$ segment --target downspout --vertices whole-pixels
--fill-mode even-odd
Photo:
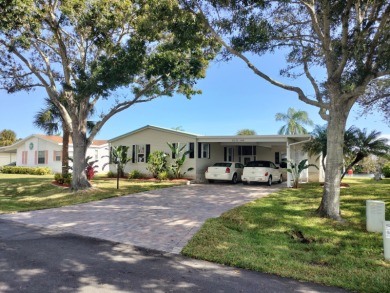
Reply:
[[[290,156],[290,146],[293,146],[309,142],[313,139],[312,138],[310,135],[310,138],[307,140],[302,141],[289,144],[287,140],[287,167],[289,168],[291,167],[290,162],[291,161]],[[287,172],[287,187],[292,187],[291,184],[291,173]]]

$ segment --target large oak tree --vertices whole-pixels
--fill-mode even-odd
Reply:
[[[0,87],[11,93],[18,91],[28,91],[38,87],[44,89],[51,101],[58,109],[66,126],[71,132],[74,148],[72,189],[76,190],[90,187],[84,171],[86,164],[85,158],[86,150],[99,130],[111,117],[135,104],[148,102],[158,97],[182,93],[188,98],[199,92],[193,88],[197,79],[204,77],[209,60],[213,58],[217,47],[208,34],[199,16],[183,11],[175,0],[8,0],[0,3]],[[87,118],[90,112],[102,99],[111,100],[111,107],[104,110],[88,136],[87,129]],[[112,95],[120,90],[123,95]]]
[[[340,219],[340,182],[343,159],[344,131],[351,108],[372,82],[390,73],[390,18],[390,1],[348,0],[282,0],[278,1],[256,0],[182,0],[183,5],[195,13],[202,13],[206,22],[225,49],[226,57],[236,56],[246,63],[249,69],[261,78],[278,87],[296,93],[300,100],[319,109],[319,114],[328,124],[327,136],[328,142],[325,185],[321,204],[318,210],[321,216]],[[252,59],[253,54],[260,55],[273,51],[275,58],[281,58],[281,52],[287,52],[286,68],[281,68],[281,74],[290,77],[298,76],[305,77],[311,86],[311,91],[299,86],[294,83],[288,84],[274,78],[267,74],[269,68],[265,68],[257,59]],[[322,71],[323,75],[314,74]]]

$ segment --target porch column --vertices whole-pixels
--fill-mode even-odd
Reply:
[[[288,142],[288,140],[286,144],[287,146],[287,155],[286,153],[287,159],[287,168],[291,168],[290,160],[291,162],[290,153],[290,146]],[[291,188],[291,173],[289,172],[287,172],[287,187]]]

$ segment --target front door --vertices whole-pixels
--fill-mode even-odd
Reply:
[[[243,156],[242,159],[242,163],[245,165],[249,162],[253,160],[253,156]]]

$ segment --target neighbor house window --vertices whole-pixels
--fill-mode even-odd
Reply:
[[[38,164],[46,164],[46,151],[38,151]]]
[[[56,161],[61,161],[61,156],[62,152],[60,151],[54,151],[53,160]]]

